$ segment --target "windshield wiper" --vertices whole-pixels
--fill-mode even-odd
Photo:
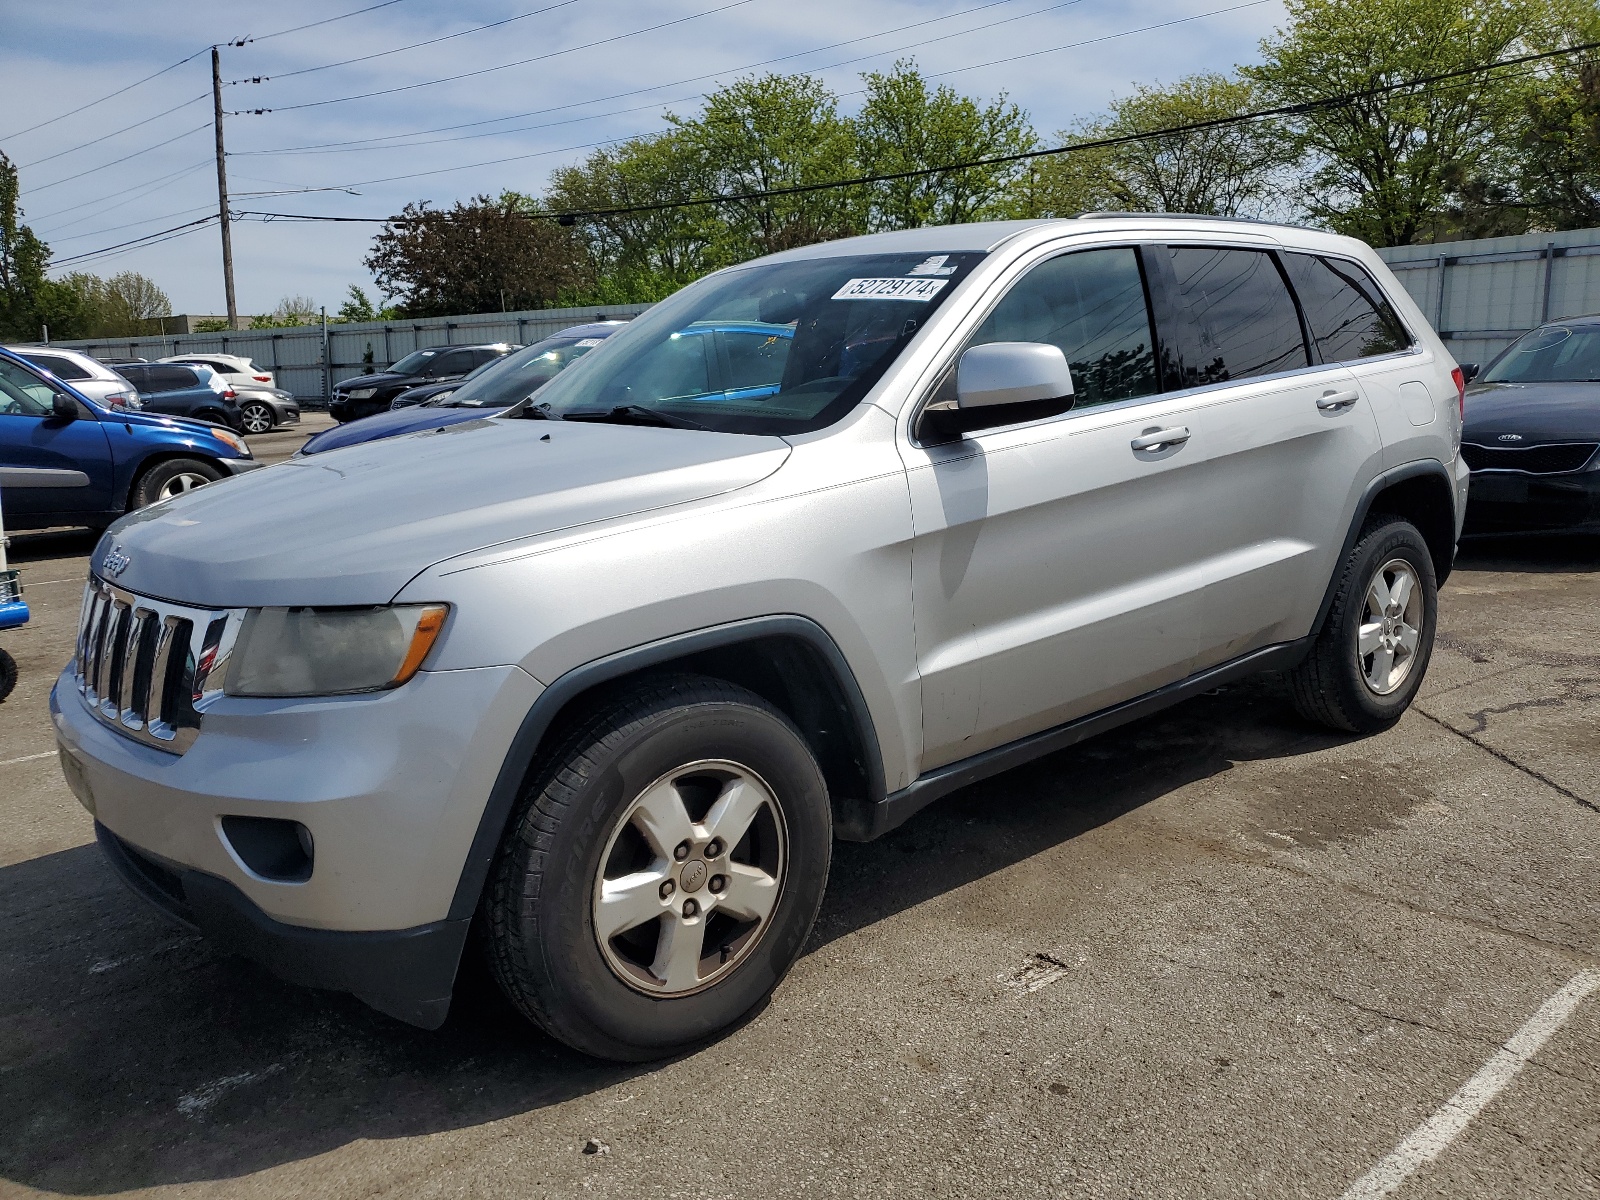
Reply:
[[[562,414],[564,420],[701,430],[707,427],[696,422],[639,405],[632,404],[619,406],[606,410],[579,411]]]

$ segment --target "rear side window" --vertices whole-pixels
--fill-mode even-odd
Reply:
[[[149,391],[148,379],[145,366],[129,364],[116,368],[117,373],[131,384],[138,391]]]
[[[499,351],[491,349],[480,349],[472,352],[474,367],[482,365],[497,360],[501,355]]]
[[[93,378],[92,374],[70,359],[61,356],[36,354],[29,353],[22,356],[35,365],[49,371],[59,379],[67,381],[80,380]]]
[[[1074,409],[1155,394],[1159,389],[1151,321],[1136,251],[1128,247],[1067,253],[1038,265],[1015,284],[975,334],[968,345],[1007,341],[1046,342],[1061,348],[1071,368],[1074,386]]]
[[[148,382],[148,389],[152,392],[167,392],[181,390],[197,386],[198,377],[193,370],[185,367],[169,365],[165,366],[152,366],[145,369]]]
[[[1340,362],[1386,354],[1410,347],[1412,339],[1368,273],[1354,263],[1301,253],[1284,253],[1283,262],[1300,301],[1320,357],[1323,362]]]
[[[1295,302],[1270,253],[1264,251],[1213,247],[1169,247],[1179,303],[1189,316],[1188,337],[1182,339],[1182,377],[1177,386],[1189,387],[1254,377],[1304,367],[1310,362]]]
[[[463,374],[473,369],[475,363],[472,350],[454,350],[440,355],[428,366],[428,373],[434,375],[448,375]]]

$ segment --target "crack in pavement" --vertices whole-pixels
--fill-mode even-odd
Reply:
[[[1600,815],[1600,805],[1572,791],[1541,772],[1480,741],[1470,733],[1458,729],[1446,721],[1429,713],[1419,706],[1413,706],[1415,711],[1424,718],[1489,754],[1514,769],[1542,783],[1585,808]]]

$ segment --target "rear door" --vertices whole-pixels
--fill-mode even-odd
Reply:
[[[0,359],[0,490],[7,515],[34,518],[57,513],[66,521],[80,515],[104,512],[112,507],[113,467],[108,440],[99,422],[82,406],[77,420],[54,416],[52,409],[53,388],[43,379],[10,362]]]

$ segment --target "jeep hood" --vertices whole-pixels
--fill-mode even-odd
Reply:
[[[710,497],[755,483],[778,469],[790,451],[783,439],[689,430],[513,419],[481,419],[300,458],[212,485],[132,514],[112,527],[98,545],[90,566],[98,574],[109,548],[116,544],[128,561],[115,583],[138,593],[204,607],[388,603],[419,571],[446,559],[491,546]]]

